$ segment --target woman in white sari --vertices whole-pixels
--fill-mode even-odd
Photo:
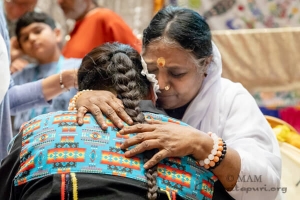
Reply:
[[[78,122],[82,123],[83,114],[89,111],[95,115],[102,129],[107,126],[102,118],[102,113],[109,117],[120,129],[120,134],[140,133],[138,135],[125,141],[120,148],[127,149],[131,146],[135,146],[124,154],[131,157],[146,150],[155,149],[160,149],[143,167],[150,168],[166,157],[178,157],[190,155],[202,166],[211,170],[232,198],[245,200],[260,199],[275,199],[280,190],[281,160],[278,144],[271,128],[256,104],[253,98],[241,84],[232,82],[221,77],[222,69],[221,56],[216,46],[212,43],[210,30],[204,19],[197,13],[191,10],[182,8],[167,7],[157,13],[144,31],[143,40],[143,57],[146,63],[145,72],[150,80],[155,73],[159,86],[152,87],[160,89],[155,91],[158,97],[157,106],[163,108],[169,116],[180,119],[193,127],[187,128],[180,127],[175,124],[152,121],[147,124],[122,127],[121,119],[131,125],[132,122],[124,111],[117,98],[108,92],[98,91],[85,92],[77,99],[76,104],[78,111]],[[215,153],[217,140],[213,135],[223,139],[227,145],[219,155]],[[231,199],[220,196],[215,199]],[[210,132],[215,134],[206,134]]]

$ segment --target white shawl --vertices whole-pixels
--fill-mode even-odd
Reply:
[[[242,85],[238,83],[234,83],[221,77],[222,67],[221,54],[213,43],[213,60],[209,67],[208,74],[203,83],[199,93],[190,104],[185,113],[182,120],[195,128],[204,132],[212,131],[224,139],[229,147],[234,149],[239,153],[241,160],[241,165],[240,180],[230,195],[239,200],[266,199],[275,199],[278,190],[270,191],[274,187],[280,187],[281,165],[281,161],[278,143],[270,126],[259,109],[254,99]],[[254,180],[256,178],[259,182],[244,181],[243,177]],[[252,191],[247,191],[250,187]]]
[[[195,98],[190,104],[185,113],[182,120],[183,121],[196,128],[205,132],[210,131],[217,133],[218,129],[217,128],[219,123],[218,108],[219,110],[218,94],[220,87],[222,68],[222,64],[220,52],[214,43],[212,43],[213,49],[213,60],[210,65],[207,74],[208,74],[203,83],[199,93]]]

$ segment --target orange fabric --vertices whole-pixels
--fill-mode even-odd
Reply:
[[[106,42],[114,42],[116,41],[121,43],[128,44],[134,48],[139,52],[141,52],[141,41],[137,39],[130,28],[122,19],[122,18],[112,11],[108,9],[104,8],[97,8],[89,12],[83,20],[77,21],[73,30],[70,35],[70,40],[68,41],[63,49],[63,55],[68,58],[82,58],[94,48]]]
[[[61,200],[65,200],[65,188],[66,190],[65,185],[66,181],[65,180],[65,174],[61,174]]]

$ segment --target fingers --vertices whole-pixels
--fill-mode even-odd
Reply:
[[[150,124],[161,124],[166,123],[159,120],[151,119],[150,119],[146,119],[147,123]]]
[[[115,100],[117,104],[119,104],[120,107],[124,108],[123,102],[119,99],[117,97]]]
[[[80,126],[81,125],[83,124],[83,120],[84,116],[87,112],[88,111],[87,108],[86,108],[82,106],[77,110],[77,118],[76,116],[77,122]]]
[[[157,140],[151,139],[153,140],[147,140],[142,142],[132,149],[127,151],[126,151],[124,155],[127,157],[131,157],[144,152],[144,151],[154,149],[159,148],[159,143],[158,145]]]
[[[109,119],[110,119],[115,126],[119,128],[123,128],[124,126],[123,121],[124,121],[128,124],[133,124],[132,120],[125,111],[122,102],[112,93],[108,91],[88,91],[90,92],[85,92],[80,95],[77,99],[76,103],[76,107],[78,108],[82,106],[86,108],[88,110],[81,110],[85,112],[83,112],[79,114],[79,118],[82,119],[81,116],[87,112],[91,112],[93,114],[101,128],[106,129],[107,125],[104,120],[103,114]]]
[[[144,151],[154,149],[158,149],[160,148],[160,144],[157,142],[158,140],[153,139],[151,140],[147,140],[142,142],[134,148],[125,152],[125,157],[131,157],[144,152]],[[149,160],[144,164],[144,168],[148,169],[159,163],[159,162],[165,158],[167,158],[170,152],[171,151],[165,150],[167,149],[162,149],[157,153]]]
[[[92,104],[89,110],[95,118],[97,122],[103,130],[106,130],[108,126],[105,121],[102,113],[100,108],[94,104]]]
[[[167,157],[168,157],[168,151],[164,149],[163,149],[157,153],[149,160],[144,164],[144,168],[147,169],[152,167],[157,164],[162,160]]]
[[[133,122],[131,118],[129,116],[125,111],[122,104],[121,104],[117,101],[111,101],[111,103],[110,101],[105,109],[104,107],[104,113],[113,123],[114,124],[119,128],[123,128],[124,126],[125,125],[121,122],[125,121],[128,124],[132,124]]]
[[[10,68],[11,74],[12,74],[19,71],[23,70],[28,64],[28,62],[26,60],[22,59],[18,59],[14,60],[11,64]]]
[[[144,133],[139,133],[135,136],[124,141],[124,142],[121,146],[120,148],[122,149],[126,149],[130,147],[131,146],[144,142],[145,140],[149,140],[157,138],[155,134],[147,132],[142,132]],[[150,143],[145,143],[148,144]],[[156,147],[155,145],[154,148]],[[151,142],[150,144],[152,144]],[[143,145],[145,145],[144,143]]]
[[[106,130],[108,126],[105,122],[104,118],[101,111],[98,106],[93,105],[92,104],[90,109],[89,109],[83,106],[79,107],[79,109],[77,111],[77,122],[80,126],[81,125],[84,123],[84,116],[88,111],[89,110],[96,119],[96,120],[100,126],[103,130]]]
[[[148,124],[135,124],[137,125],[127,126],[123,128],[118,132],[122,135],[124,135],[134,133],[149,132],[154,131],[156,127]]]
[[[107,104],[106,108],[102,109],[104,110],[103,112],[107,118],[111,120],[113,124],[119,128],[123,128],[124,126],[121,119],[120,119],[116,113],[113,108],[112,108],[108,105]]]

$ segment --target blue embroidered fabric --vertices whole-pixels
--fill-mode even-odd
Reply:
[[[72,173],[90,173],[105,174],[124,177],[146,182],[145,172],[143,158],[143,154],[130,158],[126,158],[120,146],[126,139],[135,135],[120,135],[117,128],[106,117],[105,119],[109,127],[105,132],[98,126],[94,117],[90,115],[86,115],[84,119],[84,125],[78,126],[76,122],[76,113],[65,111],[60,111],[42,115],[40,115],[22,126],[20,134],[22,134],[22,150],[20,156],[20,168],[14,180],[15,186],[21,185],[30,181],[43,177],[55,174]],[[171,158],[165,159],[158,164],[158,176],[157,181],[158,187],[162,190],[174,191],[179,195],[187,199],[212,199],[214,182],[217,180],[213,173],[197,165],[194,159],[188,156],[180,158]],[[160,114],[144,113],[145,118],[159,120],[165,122],[171,122],[186,126],[187,124]]]

